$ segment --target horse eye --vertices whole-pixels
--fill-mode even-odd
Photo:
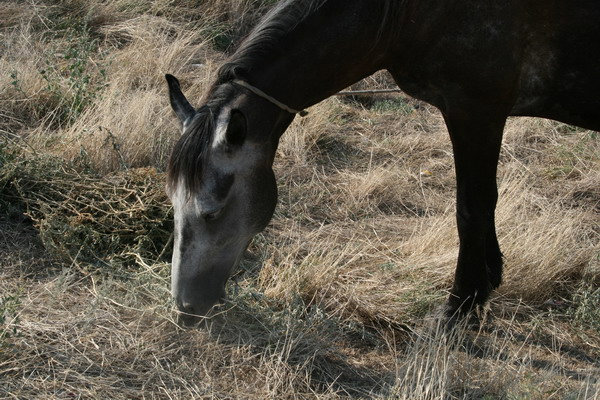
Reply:
[[[213,211],[206,213],[204,213],[200,216],[206,221],[208,221],[216,219],[220,214],[222,210],[223,209],[218,209],[220,210]]]

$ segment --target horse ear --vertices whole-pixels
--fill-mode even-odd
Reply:
[[[246,118],[242,112],[236,109],[231,111],[230,119],[227,128],[226,135],[225,135],[227,143],[232,146],[239,146],[243,144],[245,140],[247,131],[247,125]]]
[[[165,77],[167,81],[169,89],[169,93],[170,103],[174,111],[183,125],[186,121],[194,116],[196,112],[181,91],[180,84],[177,78],[170,74],[166,74]]]

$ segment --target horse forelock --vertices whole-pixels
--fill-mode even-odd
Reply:
[[[174,146],[168,165],[167,182],[167,188],[170,193],[174,193],[182,184],[184,191],[189,195],[195,192],[201,184],[202,171],[209,156],[214,138],[217,125],[217,118],[235,94],[232,85],[221,85],[213,87],[207,103],[197,110],[193,118],[185,127],[183,134]]]

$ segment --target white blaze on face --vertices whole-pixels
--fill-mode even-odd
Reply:
[[[213,138],[212,148],[217,148],[227,140],[225,136],[230,119],[231,115],[231,105],[225,105],[221,110],[218,117],[216,122],[216,126]]]
[[[195,269],[202,266],[197,264],[197,260],[205,259],[210,252],[211,245],[207,236],[195,235],[194,232],[184,232],[185,229],[195,229],[193,224],[186,223],[186,219],[195,217],[201,214],[203,208],[197,202],[195,196],[189,196],[182,179],[180,179],[176,189],[171,198],[174,210],[174,222],[175,238],[173,250],[171,276],[171,289],[173,298],[178,298],[181,290],[181,285],[185,285],[185,279],[198,273]],[[186,243],[182,243],[184,236],[193,237]]]
[[[174,229],[176,233],[176,238],[173,250],[171,276],[171,288],[172,296],[176,298],[179,291],[179,280],[181,260],[181,250],[178,242],[181,240],[181,231],[183,227],[183,207],[185,203],[185,191],[183,188],[183,183],[180,179],[177,185],[177,190],[172,195],[171,201],[174,206]]]

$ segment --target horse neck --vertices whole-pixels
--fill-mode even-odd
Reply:
[[[301,109],[315,104],[380,69],[385,68],[387,49],[390,42],[388,29],[386,21],[392,20],[390,6],[395,1],[385,0],[325,0],[320,7],[316,7],[293,28],[275,38],[269,52],[263,52],[260,57],[255,57],[247,69],[247,80],[258,88],[291,107]],[[295,0],[305,4],[307,0]],[[271,18],[279,18],[276,12]]]

